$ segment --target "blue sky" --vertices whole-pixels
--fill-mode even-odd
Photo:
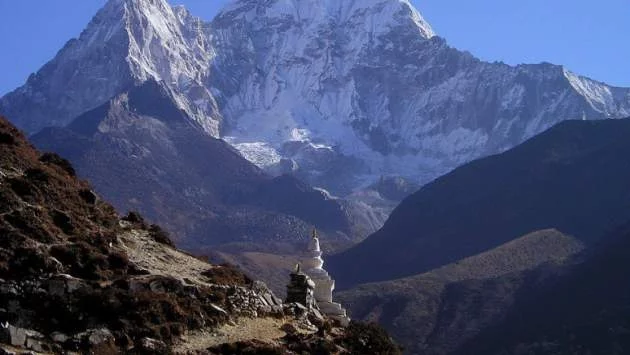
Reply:
[[[416,6],[438,34],[446,39],[454,47],[469,51],[482,59],[492,61],[503,61],[509,64],[548,62],[566,65],[570,70],[613,85],[630,87],[630,0],[532,0],[522,1],[500,0],[412,0]],[[34,72],[54,56],[67,40],[78,35],[96,11],[104,4],[106,0],[0,0],[0,49],[0,95],[22,85],[30,73]],[[176,4],[184,4],[195,14],[206,19],[211,19],[221,6],[231,0],[171,0]]]

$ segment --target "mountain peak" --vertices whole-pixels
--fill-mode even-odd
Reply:
[[[101,105],[119,93],[137,84],[152,80],[165,83],[174,93],[176,104],[211,135],[218,135],[219,124],[216,103],[211,94],[201,83],[207,75],[213,54],[209,37],[201,21],[181,8],[174,9],[164,0],[109,0],[96,14],[78,38],[70,40],[58,54],[37,73],[31,76],[24,87],[17,90],[13,95],[32,94],[48,98],[48,102],[39,102],[29,107],[29,112],[14,112],[8,104],[2,111],[13,116],[20,128],[34,133],[46,126],[64,126],[79,115]],[[54,106],[54,112],[50,111],[49,105]]]
[[[241,18],[251,21],[262,15],[267,19],[292,19],[299,23],[322,24],[343,24],[365,22],[370,26],[369,30],[374,33],[383,33],[407,19],[411,19],[418,29],[422,37],[428,39],[436,35],[430,25],[426,22],[418,11],[408,0],[350,0],[346,1],[330,0],[276,0],[261,2],[254,0],[238,0],[229,5],[219,14],[218,19],[224,16]]]

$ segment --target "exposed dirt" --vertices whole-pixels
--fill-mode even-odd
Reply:
[[[182,337],[182,342],[174,347],[174,353],[185,353],[203,350],[223,344],[230,343],[254,340],[270,344],[276,344],[277,340],[287,335],[281,328],[285,321],[277,318],[241,318],[236,323],[230,324],[225,324],[217,329],[212,331],[206,330],[194,331],[189,333]]]

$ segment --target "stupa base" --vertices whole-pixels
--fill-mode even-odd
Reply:
[[[349,325],[350,319],[347,315],[346,310],[339,303],[329,302],[318,302],[318,305],[322,313],[323,313],[330,318],[339,321],[341,325],[345,327]]]

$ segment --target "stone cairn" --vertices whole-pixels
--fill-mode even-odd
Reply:
[[[308,246],[308,251],[303,263],[306,275],[310,277],[315,284],[314,291],[314,298],[322,313],[333,319],[339,321],[343,326],[347,326],[350,321],[346,311],[341,304],[333,302],[332,295],[335,286],[335,282],[323,267],[324,262],[322,258],[322,253],[317,232],[314,230]]]
[[[290,275],[290,281],[287,287],[287,297],[285,302],[289,304],[292,303],[296,303],[304,306],[308,309],[318,309],[314,295],[315,283],[310,278],[310,277],[302,272],[300,264],[297,264],[294,271]]]

